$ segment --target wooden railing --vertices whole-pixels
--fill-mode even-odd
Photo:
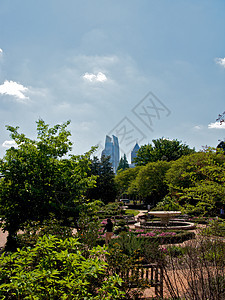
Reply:
[[[160,297],[163,298],[163,270],[159,265],[155,264],[147,264],[143,265],[136,265],[131,268],[124,271],[119,272],[119,275],[128,286],[132,288],[135,288],[141,285],[146,285],[146,288],[151,287],[155,288],[155,295]]]

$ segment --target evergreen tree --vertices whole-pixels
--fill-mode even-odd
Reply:
[[[113,171],[111,162],[110,161],[110,157],[102,156],[100,161],[96,156],[92,160],[90,175],[97,175],[96,186],[93,188],[89,189],[87,193],[87,197],[92,200],[100,200],[106,204],[115,201],[116,196],[116,192],[115,175]]]
[[[121,157],[117,170],[117,172],[120,170],[124,170],[129,168],[129,166],[126,155],[125,153],[123,157]]]

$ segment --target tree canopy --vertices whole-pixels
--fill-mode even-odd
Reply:
[[[122,196],[123,194],[128,193],[128,190],[133,180],[135,180],[139,171],[140,171],[141,167],[134,167],[136,168],[131,168],[118,172],[119,173],[115,176],[115,180],[117,187],[118,196]]]
[[[164,161],[160,161],[156,162],[149,163],[145,166],[141,167],[135,179],[132,181],[128,190],[129,193],[133,193],[135,192],[149,203],[155,204],[159,201],[167,194],[168,190],[168,188],[164,181],[166,172],[167,172],[170,167],[171,163]]]
[[[48,217],[51,213],[55,214],[58,218],[66,220],[72,216],[76,216],[79,210],[79,205],[82,205],[83,198],[88,188],[93,187],[96,177],[92,175],[87,175],[90,165],[90,159],[91,151],[81,156],[68,155],[72,145],[69,139],[70,133],[66,128],[70,123],[69,121],[60,125],[58,124],[51,128],[41,119],[37,121],[37,140],[30,139],[23,134],[18,132],[19,127],[7,126],[11,137],[16,143],[18,147],[13,147],[7,150],[6,154],[0,161],[0,172],[3,176],[0,182],[0,209],[3,228],[9,232],[9,238],[13,236],[18,230],[23,228],[23,224],[31,220],[42,220]]]
[[[184,144],[183,145],[181,141],[175,140],[171,140],[163,138],[159,138],[159,139],[152,140],[153,144],[153,145],[149,144],[147,145],[141,146],[137,153],[136,157],[134,160],[137,166],[138,165],[145,165],[150,162],[163,161],[173,161],[179,159],[181,156],[190,154],[195,152],[195,150],[190,148],[189,147],[188,145]]]
[[[166,182],[168,185],[170,191],[170,195],[175,199],[189,211],[193,213],[202,214],[216,214],[219,208],[225,204],[225,189],[224,185],[225,181],[225,155],[221,152],[208,150],[205,152],[200,152],[182,157],[178,160],[172,163],[171,167],[166,174]]]

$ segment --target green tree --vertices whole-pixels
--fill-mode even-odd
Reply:
[[[90,188],[87,192],[87,198],[91,199],[92,200],[100,200],[106,204],[115,201],[116,195],[115,175],[113,171],[111,162],[110,161],[110,157],[104,156],[102,156],[100,160],[96,157],[95,157],[91,160],[90,173],[92,175],[98,176],[97,177],[95,187]]]
[[[133,160],[135,161],[137,165],[145,165],[150,162],[163,161],[173,161],[179,159],[181,156],[190,154],[195,152],[195,150],[194,149],[190,149],[188,145],[182,144],[182,142],[177,140],[171,140],[163,138],[158,138],[160,139],[152,140],[153,144],[153,145],[149,144],[147,145],[141,146],[137,153],[137,157]]]
[[[154,204],[162,200],[163,197],[168,193],[168,189],[167,185],[164,180],[165,180],[165,176],[166,172],[170,169],[171,163],[166,161],[160,161],[156,162],[149,163],[145,166],[141,167],[141,168],[135,180],[133,180],[127,192],[132,193],[133,190],[137,191],[140,196],[146,199],[146,202]]]
[[[129,164],[127,160],[126,154],[125,153],[123,157],[121,157],[117,170],[117,172],[120,170],[124,170],[129,168]]]
[[[142,167],[138,166],[139,167],[131,168],[119,171],[115,177],[115,181],[117,188],[119,198],[122,194],[128,193],[128,190],[131,185],[132,181],[134,181],[136,178],[139,172]]]
[[[3,229],[9,231],[8,240],[8,247],[13,242],[17,231],[23,228],[23,224],[28,221],[35,220],[41,221],[48,218],[51,213],[55,214],[58,219],[68,220],[68,218],[78,215],[80,207],[87,189],[93,186],[95,182],[95,177],[86,175],[90,165],[90,156],[92,151],[82,156],[74,156],[64,157],[71,150],[72,142],[69,140],[70,132],[66,129],[70,122],[55,126],[51,128],[42,120],[37,120],[37,140],[33,140],[28,138],[23,134],[18,133],[18,127],[6,126],[11,134],[11,138],[16,142],[17,147],[8,149],[4,158],[0,160],[0,172],[3,176],[0,182],[0,209]]]
[[[224,200],[225,198],[225,189],[224,185],[225,181],[225,155],[221,152],[210,149],[204,152],[200,152],[185,156],[172,163],[171,167],[166,174],[166,181],[170,190],[170,194],[173,198],[178,200],[179,203],[188,209],[188,211],[197,214],[204,214],[215,215],[220,207],[225,204]]]

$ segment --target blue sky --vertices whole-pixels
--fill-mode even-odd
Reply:
[[[73,0],[34,0],[13,1],[1,0],[0,7],[0,157],[4,155],[6,149],[13,145],[5,125],[19,126],[21,131],[31,138],[36,138],[36,121],[40,118],[51,125],[71,120],[70,130],[74,154],[81,154],[89,150],[94,145],[99,144],[98,155],[102,149],[106,134],[116,134],[119,138],[121,149],[129,157],[130,150],[137,141],[141,145],[149,143],[154,139],[162,137],[172,139],[177,139],[199,150],[206,145],[214,147],[225,137],[225,127],[216,123],[217,116],[225,110],[225,0],[208,0],[126,0],[122,1],[92,0],[81,1]]]

